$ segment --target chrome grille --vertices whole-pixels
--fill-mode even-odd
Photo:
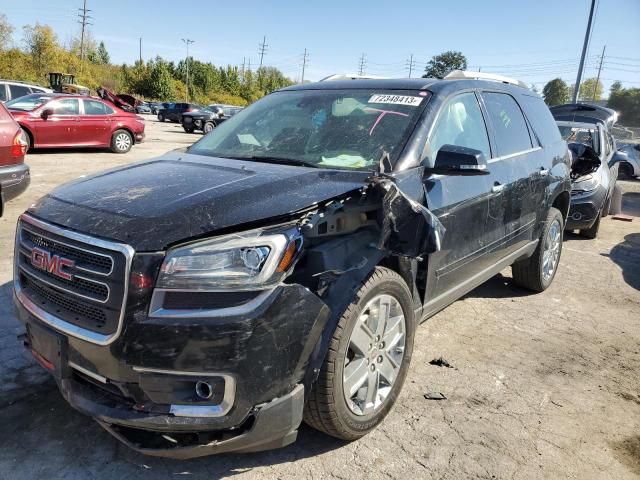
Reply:
[[[14,284],[18,298],[32,314],[56,328],[77,337],[100,344],[108,344],[116,338],[121,330],[127,296],[129,271],[134,250],[126,245],[110,242],[80,234],[42,222],[24,214],[19,221],[16,236],[15,275]],[[46,254],[47,262],[44,266],[37,261],[37,255]],[[63,269],[56,268],[56,261],[66,261]]]

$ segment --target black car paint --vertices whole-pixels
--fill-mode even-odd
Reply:
[[[207,419],[172,417],[151,404],[132,406],[87,401],[67,374],[59,379],[63,393],[75,407],[97,418],[127,443],[145,452],[183,458],[216,453],[224,442],[208,447],[198,444],[184,449],[136,446],[127,435],[113,431],[118,425],[158,431],[224,430],[242,426],[254,418],[250,433],[255,436],[260,414],[274,397],[285,398],[299,386],[308,391],[316,377],[338,320],[360,285],[378,264],[393,268],[405,279],[412,293],[417,318],[424,320],[507,265],[533,252],[549,207],[558,207],[566,218],[569,199],[569,165],[565,142],[533,149],[511,158],[490,158],[489,175],[478,177],[437,176],[426,174],[421,159],[428,132],[445,100],[461,92],[488,90],[508,93],[517,99],[525,90],[493,82],[414,80],[339,81],[289,87],[293,89],[366,88],[428,90],[434,94],[392,171],[373,173],[315,169],[195,156],[175,151],[163,158],[130,166],[60,187],[29,209],[28,214],[43,221],[92,236],[125,242],[136,250],[133,271],[155,279],[165,250],[176,243],[285,221],[298,225],[305,239],[304,250],[291,274],[256,311],[238,317],[174,319],[156,318],[147,314],[151,290],[130,290],[122,335],[106,347],[68,336],[68,357],[86,370],[105,376],[115,384],[140,384],[140,374],[133,366],[179,371],[221,371],[235,375],[238,380],[236,402],[227,416]],[[295,432],[281,440],[290,419],[283,419],[284,425],[251,449],[267,448],[293,441]],[[17,301],[20,318],[28,324],[42,324]],[[362,223],[358,228],[340,231],[340,215]],[[290,406],[295,417],[302,407],[299,400]],[[500,192],[493,189],[497,181],[506,186]]]
[[[181,123],[182,121],[182,115],[192,109],[196,111],[199,107],[197,105],[189,103],[176,103],[174,104],[165,104],[164,108],[158,111],[158,119],[161,115],[164,120],[168,120],[172,122]]]
[[[205,109],[194,112],[186,112],[182,114],[181,122],[186,132],[191,132],[198,130],[203,130],[206,123],[209,122],[215,127],[229,118],[228,116],[221,116],[215,112]]]

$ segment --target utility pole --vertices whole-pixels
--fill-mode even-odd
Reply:
[[[301,83],[304,83],[305,71],[307,64],[309,55],[306,48],[305,49],[303,55],[302,72],[301,79]]]
[[[142,62],[142,37],[140,37],[139,40],[139,60],[141,64]]]
[[[258,52],[260,56],[260,63],[259,68],[262,68],[263,64],[263,58],[267,50],[268,44],[266,44],[266,36],[263,36],[263,42],[259,44],[259,48]]]
[[[362,54],[359,61],[359,68],[358,73],[360,76],[364,75],[365,70],[366,66],[366,57],[365,53],[362,53]]]
[[[415,66],[414,56],[415,55],[411,54],[407,64],[409,72],[409,78],[411,78],[413,69]]]
[[[80,54],[81,61],[85,60],[84,59],[84,43],[85,31],[88,25],[91,25],[90,21],[92,18],[88,13],[92,11],[87,8],[87,0],[83,0],[83,7],[78,9],[79,12],[77,16],[79,17],[78,23],[81,24]]]
[[[585,60],[586,55],[592,26],[593,17],[595,6],[596,0],[591,0],[591,4],[587,27],[585,35],[581,57],[578,72],[575,86],[573,96],[573,103],[577,103],[583,72]]]
[[[592,100],[595,101],[596,99],[597,88],[598,88],[601,71],[603,64],[604,57],[605,55],[606,45],[604,45],[603,48],[602,54],[600,60],[597,76],[596,81],[594,85],[593,92]]]
[[[188,104],[189,100],[189,45],[194,43],[194,40],[188,39],[184,39],[183,37],[182,41],[186,44],[187,53],[186,60],[186,101]]]

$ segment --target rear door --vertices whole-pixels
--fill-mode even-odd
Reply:
[[[10,92],[10,98],[13,99],[28,95],[32,93],[30,88],[26,86],[22,85],[12,84],[8,84],[8,85]]]
[[[491,223],[487,238],[489,245],[488,259],[492,262],[496,262],[512,251],[522,246],[532,239],[537,220],[538,205],[542,201],[543,187],[543,176],[549,173],[545,171],[542,151],[536,140],[532,140],[530,131],[522,110],[513,96],[505,92],[483,91],[481,95],[495,146],[494,156],[487,162],[493,184],[493,192],[502,194],[499,202],[493,201],[490,213]]]
[[[48,109],[52,109],[52,114],[45,119],[40,119],[35,123],[36,127],[35,144],[40,147],[72,146],[81,145],[77,139],[80,111],[79,98],[59,98],[43,106],[41,110]]]
[[[429,258],[431,276],[428,280],[433,298],[446,293],[456,287],[482,269],[487,241],[487,223],[489,219],[489,205],[494,194],[489,176],[456,176],[432,175],[425,179],[425,187],[429,209],[435,214],[446,229],[440,251],[433,253]],[[428,166],[432,166],[441,147],[447,144],[467,147],[482,151],[487,159],[491,157],[491,150],[485,121],[476,95],[473,90],[453,96],[444,102],[435,122],[426,145],[424,163]]]
[[[106,146],[110,145],[111,139],[111,127],[114,110],[104,103],[98,100],[88,99],[84,98],[82,102],[84,109],[80,116],[80,120],[78,126],[78,141],[84,145],[95,146]]]

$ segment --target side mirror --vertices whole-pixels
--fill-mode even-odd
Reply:
[[[435,162],[434,167],[425,169],[425,174],[435,174],[465,176],[488,175],[486,159],[483,152],[471,148],[447,144],[442,146],[438,152]]]
[[[43,120],[47,120],[48,117],[52,115],[53,115],[53,109],[49,108],[45,108],[41,113],[41,115],[40,115]]]

